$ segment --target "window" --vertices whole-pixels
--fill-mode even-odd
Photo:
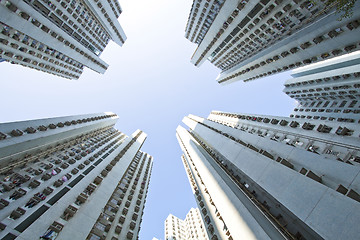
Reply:
[[[331,104],[331,107],[335,107],[338,103],[339,102],[335,101]]]
[[[338,106],[340,107],[344,107],[346,105],[347,101],[342,101],[340,105]]]
[[[105,225],[99,222],[95,224],[95,228],[102,231],[105,231]]]
[[[349,105],[348,107],[354,107],[357,103],[356,99],[355,101],[354,99]]]

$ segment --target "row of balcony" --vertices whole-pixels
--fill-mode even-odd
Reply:
[[[275,69],[272,71],[266,72],[256,76],[246,79],[246,81],[252,80],[261,77],[267,76],[273,74],[277,72],[286,71],[286,70],[301,66],[305,64],[305,65],[319,61],[321,59],[325,59],[331,56],[331,55],[336,56],[343,54],[343,50],[347,53],[355,51],[359,46],[355,43],[356,44],[351,44],[343,47],[343,49],[335,49],[330,53],[325,53],[318,57],[314,56],[311,58],[303,59],[302,62],[298,62],[283,66],[282,68]],[[284,58],[292,54],[297,54],[298,51],[306,49],[312,45],[311,43],[307,42],[300,45],[300,47],[293,47],[287,51],[282,52],[279,57],[278,55],[271,58],[272,60],[277,59],[281,57]],[[244,74],[249,72],[259,67],[267,64],[266,60],[254,65],[236,73],[219,81],[219,83],[226,81]],[[337,31],[337,28],[330,31],[327,38],[324,34],[313,39],[314,44],[319,44],[325,40],[333,38],[337,36],[330,34],[334,31]],[[356,22],[360,22],[360,19],[353,21]],[[351,30],[355,28],[349,29]],[[270,63],[274,61],[270,61]]]
[[[236,118],[240,120],[246,120],[256,122],[270,123],[274,125],[280,124],[278,125],[283,126],[289,126],[292,128],[297,128],[301,124],[297,121],[291,121],[289,124],[289,121],[284,119],[278,119],[274,118],[272,119],[264,117],[252,116],[227,113],[216,112],[212,112],[211,114],[228,117],[232,118]],[[349,129],[341,126],[339,126],[336,131],[334,131],[335,134],[343,136],[351,136],[351,135],[354,130]],[[332,129],[333,128],[324,124],[319,124],[316,129],[318,132],[325,133],[330,133]],[[301,127],[302,129],[307,130],[312,130],[315,128],[315,124],[307,122],[304,122]],[[217,120],[213,120],[209,119],[210,121],[214,121],[217,122]]]
[[[28,200],[25,207],[30,208],[34,207],[41,201],[45,200],[47,196],[51,194],[55,190],[48,186],[44,189],[42,193],[38,193]],[[54,165],[50,163],[46,164],[46,163],[42,164],[46,170],[50,170],[49,174],[45,172],[41,179],[43,181],[47,181],[52,177],[53,173],[56,175],[60,173],[64,169],[68,168],[68,164],[64,162],[61,166],[61,168],[57,167],[52,169]],[[66,173],[64,176],[54,182],[53,186],[57,188],[63,185],[63,182],[70,180],[73,176],[69,173]],[[14,192],[10,197],[11,199],[16,200],[26,194],[26,190],[20,188]],[[33,179],[29,185],[29,189],[35,188],[41,185],[42,183],[36,179]],[[80,164],[78,167],[71,170],[71,174],[76,174],[80,171],[78,169],[84,168],[84,164]],[[44,172],[42,169],[34,170],[35,175],[39,175]],[[20,215],[14,211],[11,217],[18,218],[24,214]],[[5,198],[2,203],[3,207],[9,205]],[[65,213],[67,219],[72,216]],[[90,162],[88,159],[83,162],[89,164]],[[53,162],[56,164],[60,164],[61,160],[58,159],[59,162]],[[119,134],[113,134],[110,138],[114,137]],[[87,190],[91,192],[90,186],[88,186]],[[110,140],[107,137],[104,141]],[[14,176],[10,177],[13,181]],[[115,142],[111,143],[113,146]],[[28,177],[27,181],[31,179]],[[108,149],[108,146],[104,147]],[[13,175],[18,175],[17,173]],[[95,160],[95,158],[92,159]]]
[[[241,177],[234,172],[232,168],[236,168],[226,159],[218,152],[200,140],[195,134],[190,132],[190,133],[196,140],[206,151],[238,186],[258,208],[273,222],[280,231],[290,239],[294,239],[294,235],[287,229],[287,222],[279,222],[279,215],[275,217],[273,213],[270,212],[270,208],[266,201],[262,202],[258,201],[258,196],[255,190],[251,191],[250,186],[246,181],[241,182]],[[275,160],[273,156],[269,153],[263,150],[259,150],[252,146],[252,150],[256,151],[273,160]],[[284,159],[280,158],[277,158],[276,161],[292,169],[293,169],[293,165]],[[210,218],[205,216],[205,222],[210,223]],[[205,206],[201,201],[199,206]],[[218,211],[216,216],[220,217],[220,213]],[[230,235],[230,231],[227,231],[226,235]],[[244,174],[243,178],[247,179]],[[211,203],[213,201],[210,199]],[[231,167],[227,165],[231,165]],[[210,204],[214,205],[213,203]]]
[[[214,64],[224,71],[226,71],[242,61],[243,59],[248,58],[257,53],[266,45],[271,45],[283,38],[287,33],[295,28],[298,29],[317,16],[317,12],[322,6],[316,5],[317,9],[313,10],[308,9],[303,5],[308,2],[304,0],[303,4],[295,3],[295,5],[287,4],[281,9],[275,14],[271,14],[270,18],[265,19],[271,12],[275,8],[275,4],[270,4],[256,19],[245,28],[245,26],[252,17],[248,18],[247,22],[242,21],[236,29],[230,34],[234,37],[240,29],[243,30],[234,41],[228,44],[212,62],[221,56],[233,45],[237,44],[241,38],[246,40],[235,47],[218,61],[218,62]],[[260,21],[261,18],[263,24],[245,38],[246,34],[252,31],[252,30]],[[277,61],[280,57],[276,56],[273,58],[266,59],[266,63],[270,63],[273,61]],[[252,11],[253,15],[261,10],[261,6],[256,6]],[[290,9],[294,9],[289,14],[285,13],[290,11]],[[278,1],[277,5],[281,5],[281,1]],[[245,46],[245,42],[249,43]],[[307,19],[307,22],[302,20]],[[286,15],[284,18],[280,17]]]
[[[269,153],[265,150],[256,148],[250,144],[247,144],[242,141],[241,140],[222,132],[203,123],[198,123],[200,124],[211,129],[212,130],[229,138],[247,147],[252,150],[261,154],[291,169],[295,170],[293,164],[288,160],[279,157],[275,159],[273,155]],[[299,172],[300,173],[320,183],[322,183],[321,177],[320,177],[316,174],[310,170],[308,170],[305,168],[301,168]],[[350,194],[345,196],[347,196],[353,198],[353,199],[358,201],[360,200],[359,195],[355,191],[351,189],[351,191],[349,190]],[[317,131],[321,131],[330,132],[331,128],[325,125],[320,124]],[[307,147],[307,151],[313,152],[314,153],[319,154],[317,151],[317,147],[311,144]],[[303,128],[304,129],[308,130],[312,130],[315,126],[315,125],[308,123],[304,123]],[[348,130],[345,128],[346,129],[342,128],[340,130],[338,129],[339,134],[346,134]],[[198,139],[192,132],[191,134],[197,139]],[[216,159],[220,158],[215,155]],[[204,143],[202,144],[206,147]],[[199,139],[200,143],[202,143]],[[341,184],[340,184],[338,188],[339,188]]]
[[[106,115],[88,118],[86,118],[75,120],[70,121],[60,122],[56,124],[49,124],[47,127],[43,125],[41,125],[36,129],[33,127],[28,127],[24,130],[15,129],[10,132],[9,135],[13,137],[23,136],[24,132],[31,134],[38,132],[36,131],[38,130],[42,132],[45,131],[49,129],[64,128],[62,127],[80,124],[88,122],[100,120],[117,116],[116,114],[112,114],[110,115]],[[0,133],[0,140],[6,139],[7,135],[3,133]]]
[[[118,220],[119,224],[115,226],[114,230],[115,234],[120,234],[123,228],[122,224],[125,222],[127,213],[133,199],[134,190],[137,184],[136,182],[140,176],[141,171],[139,168],[137,171],[137,175],[129,195],[126,201],[124,201],[125,194],[129,187],[129,183],[133,178],[133,173],[138,165],[141,155],[135,158],[130,166],[124,175],[122,181],[120,181],[112,196],[109,200],[105,208],[106,212],[102,213],[99,217],[97,222],[94,226],[88,238],[89,239],[94,235],[101,238],[105,239],[114,223],[115,215],[119,211],[119,206],[124,202],[124,207]],[[143,190],[140,190],[139,198],[136,202],[136,205],[134,209],[135,213],[134,212],[132,216],[132,220],[129,225],[130,231],[127,232],[126,237],[127,238],[132,240],[134,233],[131,231],[134,230],[136,225],[136,221],[138,217],[138,213],[140,209],[140,207]],[[123,183],[126,176],[125,187],[120,187]],[[121,157],[125,153],[121,153],[117,156]],[[112,238],[117,239],[114,235]],[[110,212],[106,211],[110,209]],[[122,192],[120,194],[119,190]]]

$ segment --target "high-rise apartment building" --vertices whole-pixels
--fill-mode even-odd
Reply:
[[[0,0],[0,58],[4,59],[10,62],[32,68],[66,78],[71,79],[78,79],[83,71],[84,66],[89,68],[99,73],[104,73],[109,66],[100,58],[100,54],[111,39],[120,46],[125,42],[126,37],[117,19],[121,13],[122,10],[117,0],[101,1],[97,0],[93,1],[71,0],[54,0],[50,1],[38,0]]]
[[[0,204],[0,239],[7,239],[112,239],[137,239],[149,183],[153,161],[151,156],[140,150],[146,138],[146,134],[138,130],[129,137],[114,128],[116,122],[118,118],[116,114],[110,113],[100,113],[6,123],[0,124],[0,179],[1,183]]]
[[[171,214],[169,214],[165,221],[165,240],[182,240],[186,239],[186,225],[183,220],[182,220]]]
[[[165,222],[165,240],[209,240],[206,232],[204,223],[202,220],[199,209],[191,208],[186,217],[184,221],[171,214],[170,213]]]
[[[259,78],[283,71],[354,51],[359,48],[360,24],[360,6],[359,1],[355,4],[352,17],[338,20],[342,13],[337,13],[334,5],[327,5],[322,1],[294,0],[260,0],[254,1],[244,0],[240,1],[234,0],[194,0],[187,24],[185,37],[198,45],[190,61],[198,67],[207,59],[222,71],[216,80],[220,83],[225,84],[240,80],[247,81]]]
[[[295,118],[327,120],[348,123],[359,123],[360,117],[360,50],[342,56],[306,66],[295,70],[292,73],[293,78],[286,81],[284,92],[294,99],[298,101],[298,105],[290,116]]]
[[[360,131],[357,123],[303,119],[246,114],[238,114],[213,111],[207,119],[191,115],[183,119],[189,130],[179,126],[176,134],[183,153],[182,160],[209,236],[211,240],[222,239],[355,239],[360,235],[360,231],[355,220],[360,217],[360,164],[360,143],[358,138]]]

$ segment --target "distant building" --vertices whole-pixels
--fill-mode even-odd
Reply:
[[[186,235],[185,231],[186,227],[184,221],[171,214],[169,214],[169,215],[165,221],[165,240],[182,240],[186,239]]]
[[[216,81],[225,84],[240,80],[247,81],[267,76],[290,69],[306,65],[325,59],[351,52],[359,49],[360,23],[360,2],[355,3],[354,12],[351,18],[347,18],[337,21],[341,14],[336,12],[334,5],[326,7],[322,1],[292,0],[258,0],[254,1],[216,0],[206,1],[194,0],[185,31],[185,37],[198,45],[190,61],[197,66],[208,60],[222,70]]]
[[[113,0],[98,2],[82,1],[78,0],[58,1],[51,1],[29,0],[22,1],[14,0],[8,0],[0,2],[0,57],[10,62],[32,68],[66,78],[71,79],[78,79],[82,73],[84,66],[89,68],[99,73],[104,73],[109,66],[100,58],[100,54],[111,39],[120,46],[125,42],[126,37],[120,25],[117,20],[122,10],[117,0]]]
[[[110,113],[100,113],[6,123],[0,124],[0,178],[1,182],[0,217],[0,239],[92,239],[137,239],[149,183],[152,166],[152,157],[140,150],[146,138],[146,134],[138,130],[129,137],[114,128],[116,122],[118,118],[116,114]]]
[[[171,214],[170,213],[165,222],[165,240],[209,240],[207,236],[206,229],[201,217],[200,212],[198,208],[192,208],[186,216],[185,220],[182,220]]]

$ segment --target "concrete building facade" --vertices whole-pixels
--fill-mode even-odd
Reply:
[[[165,221],[165,235],[165,240],[185,240],[186,238],[186,225],[183,220],[182,220],[171,214],[169,214]]]
[[[200,212],[198,208],[191,208],[186,217],[184,221],[171,214],[170,213],[165,222],[165,240],[208,240],[207,232],[206,232],[204,223],[201,217]]]
[[[327,120],[332,121],[336,121],[344,123],[359,123],[360,117],[360,59],[360,50],[352,53],[328,60],[313,64],[294,70],[292,73],[293,78],[285,82],[285,87],[284,92],[299,103],[290,116],[295,118]]]
[[[305,65],[351,52],[359,49],[360,21],[360,3],[355,4],[353,17],[338,20],[342,13],[336,13],[336,9],[333,5],[327,6],[321,1],[293,0],[278,0],[274,1],[264,0],[251,1],[245,0],[240,1],[234,0],[194,0],[187,24],[185,37],[198,45],[190,61],[197,66],[208,60],[222,70],[216,81],[225,84],[240,80],[245,81],[252,80]]]
[[[183,122],[189,129],[178,126],[176,134],[183,153],[182,160],[210,239],[353,239],[360,235],[355,219],[360,217],[359,151],[360,147],[359,140],[360,128],[354,123],[343,123],[310,119],[299,119],[248,114],[238,114],[213,111],[207,119],[192,115],[184,118]],[[345,126],[352,134],[341,134]]]
[[[100,59],[100,55],[110,40],[112,40],[120,46],[125,42],[126,37],[117,19],[121,13],[122,10],[117,0],[111,0],[103,2],[98,1],[68,0],[54,0],[50,1],[36,0],[0,0],[0,58],[10,62],[32,68],[66,78],[71,79],[78,79],[83,71],[84,66],[89,68],[99,73],[104,73],[108,66],[104,61]]]
[[[1,178],[0,209],[0,239],[7,239],[137,239],[147,193],[152,167],[152,157],[140,150],[146,138],[146,134],[138,130],[129,137],[114,128],[116,122],[118,118],[116,114],[110,113],[99,113],[7,123],[0,124],[0,170]]]

